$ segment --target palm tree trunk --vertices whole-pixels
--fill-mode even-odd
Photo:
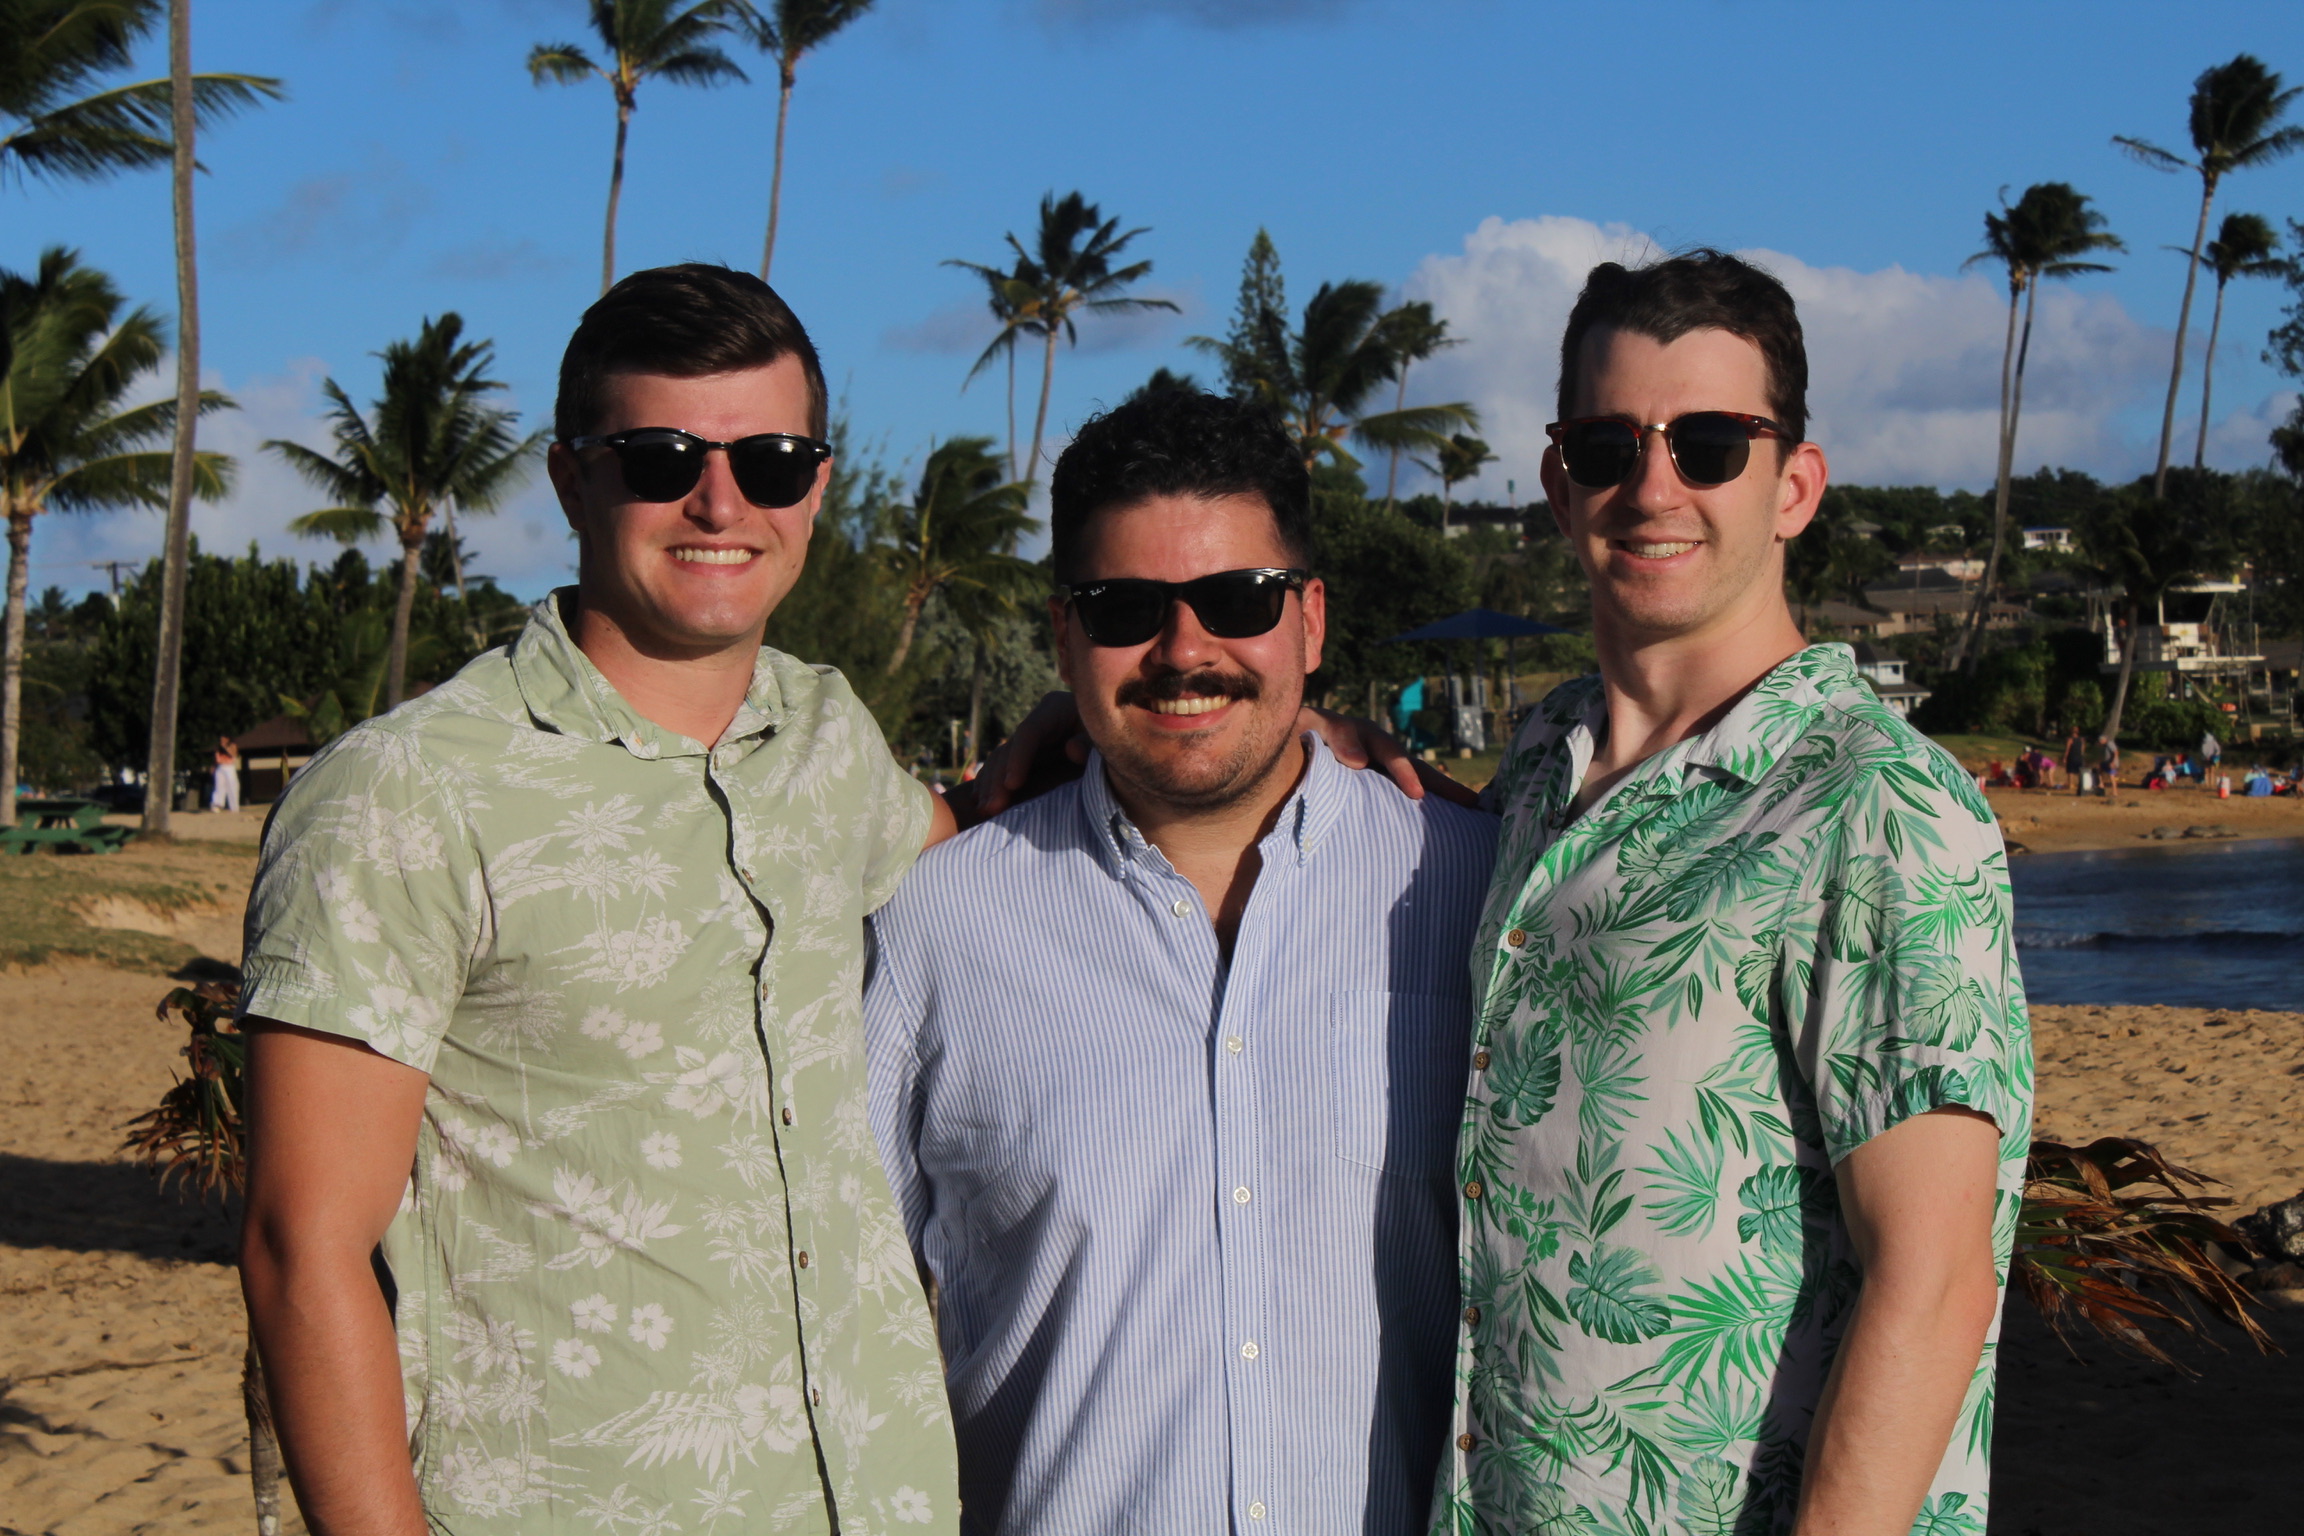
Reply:
[[[2099,733],[2101,739],[2117,741],[2132,678],[2134,654],[2141,616],[2141,600],[2131,598],[2128,605],[2130,610],[2128,629],[2121,648],[2121,663],[2117,678],[2114,697]]]
[[[1443,477],[1443,489],[1440,528],[1444,535],[1449,525],[1449,517],[1452,501],[1452,482]]]
[[[1396,446],[1391,450],[1387,481],[1386,504],[1387,513],[1396,508],[1396,488],[1401,449]],[[1396,412],[1404,410],[1408,365],[1403,363],[1401,370],[1396,398]],[[1444,491],[1443,526],[1445,526],[1445,495]]]
[[[257,1518],[258,1536],[279,1536],[281,1525],[280,1485],[283,1473],[283,1464],[268,1399],[265,1375],[253,1339],[245,1351],[242,1389],[244,1411],[249,1425],[251,1486]]]
[[[900,628],[895,649],[887,665],[886,674],[892,676],[898,672],[909,653],[926,599],[926,593],[917,596],[907,595],[904,605],[904,616]]]
[[[405,698],[406,667],[415,592],[420,576],[419,566],[424,524],[418,522],[414,540],[403,537],[404,550],[387,659],[385,712],[395,709]]]
[[[1025,478],[1036,482],[1039,476],[1040,455],[1052,388],[1053,364],[1060,332],[1057,324],[1052,322],[1048,328],[1042,381],[1029,460],[1031,474]]]
[[[2011,404],[2013,395],[2018,328],[2019,284],[2012,279],[2003,361],[1995,506],[1995,554],[1997,549],[1999,523],[2007,503],[2012,462]],[[1968,669],[1971,647],[1980,633],[1989,601],[1988,586],[1980,588],[1977,598],[1947,660],[1947,668]]]
[[[985,686],[986,650],[984,640],[980,636],[975,638],[972,665],[969,709],[966,730],[965,762],[977,762],[981,758],[980,739]]]
[[[617,124],[610,186],[606,212],[601,292],[605,294],[615,281],[615,251],[616,229],[631,107],[619,99],[617,110]]]
[[[2205,444],[2209,429],[2213,378],[2213,362],[2220,331],[2222,305],[2225,295],[2225,282],[2220,276],[2216,289],[2211,330],[2204,359],[2202,387],[2203,395],[2200,425],[2195,454],[2194,469],[2204,468]]]
[[[2214,175],[2203,172],[2203,194],[2195,237],[2192,247],[2175,341],[2170,385],[2166,401],[2153,490],[2155,500],[2163,499],[2170,454],[2189,316],[2195,292],[2197,276],[2217,180]]]
[[[1017,441],[1015,419],[1015,389],[1016,367],[1015,347],[1012,338],[1007,350],[1007,452],[1011,482],[1020,479],[1016,453]]]
[[[2017,345],[2012,380],[2004,407],[2004,422],[1996,485],[1992,544],[1971,620],[1963,666],[1972,674],[1983,647],[1983,637],[1988,628],[1989,607],[1995,594],[2006,541],[2008,509],[2011,497],[2014,456],[2019,431],[2023,385],[2039,286],[2036,277],[2027,287],[2021,336]]]
[[[198,417],[199,340],[196,256],[193,213],[194,116],[190,52],[190,0],[170,0],[172,194],[178,298],[176,414],[172,450],[169,500],[164,535],[160,613],[150,722],[143,832],[156,836],[169,835],[172,814],[185,601],[188,572],[190,504],[194,486],[196,424]]]
[[[7,536],[9,551],[4,625],[0,625],[0,826],[16,825],[17,773],[21,732],[22,670],[26,629],[26,605],[32,513],[12,506],[8,516]]]
[[[778,231],[781,185],[783,174],[788,113],[796,76],[787,63],[782,69],[779,107],[774,144],[770,206],[760,276],[764,282],[769,279]]]

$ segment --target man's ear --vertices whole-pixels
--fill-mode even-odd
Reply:
[[[567,523],[581,537],[585,531],[582,485],[583,467],[572,450],[559,443],[553,443],[548,449],[546,461],[547,474]]]
[[[1829,479],[1828,463],[1822,450],[1814,442],[1802,442],[1794,447],[1786,459],[1779,478],[1779,504],[1774,532],[1779,541],[1787,541],[1799,535],[1814,518]]]
[[[1540,460],[1539,479],[1546,493],[1548,508],[1558,530],[1564,538],[1569,537],[1568,506],[1569,483],[1557,446],[1547,446]]]
[[[1315,576],[1307,579],[1300,596],[1305,638],[1304,673],[1308,677],[1322,666],[1325,635],[1325,587],[1321,579]]]

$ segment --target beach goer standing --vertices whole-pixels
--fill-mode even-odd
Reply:
[[[2082,792],[2082,778],[2086,765],[2086,747],[2083,735],[2078,727],[2074,727],[2069,734],[2063,753],[2063,770],[2076,795]]]
[[[824,375],[801,324],[764,282],[726,269],[690,264],[628,275],[586,312],[564,356],[548,472],[578,544],[578,582],[539,603],[521,634],[416,701],[343,734],[294,779],[269,826],[248,919],[251,1161],[241,1264],[249,1311],[298,1503],[315,1529],[397,1533],[719,1530],[955,1532],[953,1446],[928,1309],[869,1131],[861,1010],[865,921],[952,813],[902,770],[844,679],[761,645],[766,618],[799,576],[830,469]],[[382,1294],[369,1255],[379,1243],[395,1299]]]
[[[2221,743],[2213,731],[2204,731],[2199,747],[2200,761],[2199,776],[2204,785],[2219,767],[2221,756]]]
[[[1559,415],[1542,468],[1551,509],[1590,579],[1598,673],[1555,689],[1520,730],[1487,793],[1505,820],[1477,954],[1484,985],[1460,1155],[1463,1313],[1458,1419],[1443,1463],[1433,1531],[1637,1530],[1981,1531],[1986,1518],[1993,1333],[2028,1143],[2032,1064],[2002,843],[1991,811],[1959,764],[1879,703],[1842,645],[1806,646],[1783,597],[1784,544],[1808,525],[1827,482],[1824,454],[1804,440],[1806,361],[1793,300],[1773,278],[1736,258],[1702,251],[1631,272],[1610,262],[1592,270],[1562,340]]]
[[[1453,1169],[1474,1001],[1465,965],[1498,831],[1495,818],[1349,770],[1297,718],[1306,675],[1320,665],[1326,597],[1310,565],[1310,488],[1299,446],[1263,408],[1174,389],[1128,403],[1080,428],[1050,481],[1058,657],[1094,751],[1080,778],[935,850],[873,921],[879,956],[867,995],[874,1124],[914,1247],[936,1282],[968,1530],[1012,1536],[1279,1531],[1411,1533],[1422,1529],[1449,1413],[1457,1303]],[[986,912],[1018,916],[986,943]]]
[[[213,756],[209,811],[238,811],[240,807],[239,771],[241,756],[235,740],[228,736],[221,736]]]
[[[2108,799],[2117,792],[2120,763],[2120,750],[2115,740],[2109,736],[2099,737],[2097,750],[2099,787],[2102,794]]]

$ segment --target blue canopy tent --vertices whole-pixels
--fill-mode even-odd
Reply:
[[[1507,642],[1507,676],[1515,680],[1510,686],[1516,690],[1516,641],[1518,637],[1571,632],[1559,626],[1483,608],[1474,608],[1433,622],[1394,637],[1384,643],[1475,641],[1503,637]],[[1509,694],[1506,701],[1507,711],[1517,703],[1516,697]],[[1476,719],[1471,729],[1485,729]]]

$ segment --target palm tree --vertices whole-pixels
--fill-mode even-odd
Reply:
[[[1010,553],[1021,538],[1038,532],[1042,525],[1027,512],[1028,482],[1003,480],[1003,466],[989,438],[949,438],[929,455],[913,505],[894,508],[883,558],[902,595],[902,621],[886,672],[894,676],[909,655],[923,609],[940,592],[971,606],[989,599],[1013,602],[1038,582],[1039,567]]]
[[[602,293],[614,283],[616,226],[629,124],[642,80],[658,77],[684,85],[711,86],[748,77],[714,42],[734,19],[732,0],[589,0],[590,23],[602,46],[607,64],[596,64],[582,46],[573,43],[539,44],[533,47],[526,63],[533,82],[575,83],[595,76],[609,83],[616,105],[616,135],[605,223]]]
[[[34,520],[47,511],[96,511],[167,505],[172,454],[159,447],[173,432],[177,407],[170,399],[124,408],[123,399],[167,352],[166,323],[146,307],[121,314],[124,300],[104,274],[81,265],[76,252],[51,247],[31,278],[0,270],[0,334],[6,335],[5,372],[0,374],[0,511],[5,513],[10,556],[0,654],[0,825],[13,825],[30,544]],[[230,486],[231,460],[208,452],[193,460],[196,494],[213,501]],[[227,408],[231,401],[211,391],[198,398],[201,412]]]
[[[160,21],[165,0],[0,0],[0,117],[9,123],[0,134],[0,172],[85,180],[166,164],[172,155],[172,87],[169,79],[153,79],[94,89],[104,77],[131,65],[135,45]],[[208,73],[189,76],[193,111],[200,124],[211,125],[262,100],[283,95],[279,80],[243,74]]]
[[[2203,254],[2216,280],[2212,323],[2203,365],[2203,403],[2194,467],[2204,468],[2205,441],[2209,431],[2214,359],[2218,343],[2226,286],[2235,278],[2279,275],[2287,269],[2278,257],[2280,238],[2268,221],[2257,214],[2231,213],[2222,220],[2217,238],[2206,246]]]
[[[1484,465],[1499,461],[1487,443],[1475,436],[1459,432],[1439,442],[1432,461],[1417,460],[1418,465],[1439,478],[1443,486],[1441,529],[1446,532],[1453,485],[1476,477]]]
[[[2235,171],[2259,167],[2304,147],[2304,126],[2274,127],[2302,88],[2283,90],[2281,76],[2245,52],[2225,64],[2208,69],[2196,78],[2189,106],[2189,133],[2197,158],[2190,160],[2146,140],[2116,135],[2113,142],[2141,164],[2169,172],[2194,171],[2201,177],[2203,192],[2179,318],[2154,483],[2155,499],[2164,496],[2189,318],[2213,201],[2221,178]]]
[[[1395,411],[1404,410],[1409,370],[1414,363],[1427,360],[1439,351],[1462,343],[1462,339],[1447,336],[1448,322],[1436,316],[1429,301],[1414,301],[1397,306],[1388,317],[1391,339],[1398,361]],[[1387,511],[1394,506],[1401,449],[1395,448],[1390,452],[1386,496]]]
[[[2079,259],[2092,252],[2126,249],[2120,239],[2104,230],[2104,217],[2089,206],[2090,199],[2063,182],[2033,184],[2012,207],[2002,194],[2002,211],[1985,215],[1986,246],[1963,265],[1991,262],[2005,266],[2010,296],[2007,337],[2004,348],[1993,536],[1986,569],[1967,623],[1949,653],[1948,665],[1972,670],[1996,585],[2005,541],[2015,448],[2029,344],[2040,282],[2111,270],[2107,265]],[[2019,301],[2023,310],[2021,334],[2018,327]]]
[[[391,342],[382,352],[381,394],[367,418],[332,377],[323,381],[336,446],[333,458],[294,442],[273,440],[264,444],[336,504],[294,519],[288,526],[301,535],[335,537],[345,543],[391,531],[402,546],[401,569],[385,673],[385,710],[395,708],[405,697],[410,625],[424,543],[436,513],[493,511],[531,468],[548,434],[516,435],[517,413],[486,404],[486,396],[506,386],[487,374],[494,362],[491,342],[463,340],[461,316],[451,312],[424,321],[416,340]]]
[[[1013,330],[1043,339],[1043,374],[1030,449],[1021,479],[1037,480],[1059,340],[1076,340],[1079,315],[1178,309],[1170,300],[1126,297],[1121,292],[1151,272],[1153,263],[1144,260],[1116,270],[1111,264],[1145,228],[1120,232],[1118,218],[1104,219],[1099,208],[1074,190],[1059,201],[1052,192],[1042,198],[1037,236],[1031,251],[1011,232],[1005,236],[1017,262],[1006,278],[1014,285],[1010,301],[1018,307]],[[990,269],[959,262],[987,278]],[[980,369],[992,353],[990,348],[976,366]]]
[[[760,275],[765,282],[770,276],[777,235],[788,115],[799,61],[808,52],[818,48],[871,8],[874,0],[767,0],[765,11],[747,2],[738,15],[738,22],[764,52],[776,57],[780,87],[769,212]]]
[[[986,284],[988,307],[999,329],[962,383],[963,392],[996,356],[1006,358],[1006,450],[1011,480],[1023,478],[1018,461],[1015,416],[1016,349],[1018,341],[1040,313],[1040,296],[1025,258],[1020,257],[1011,271],[953,258],[943,263],[973,272]]]
[[[2141,484],[2120,489],[2083,513],[2077,531],[2083,553],[2107,585],[2121,588],[2128,621],[2113,698],[2099,735],[2108,740],[2117,739],[2132,679],[2138,635],[2148,614],[2154,613],[2170,588],[2195,580],[2227,578],[2241,559],[2235,531],[2243,525],[2234,478],[2197,470],[2177,469],[2164,493],[2155,490],[2148,499]]]

